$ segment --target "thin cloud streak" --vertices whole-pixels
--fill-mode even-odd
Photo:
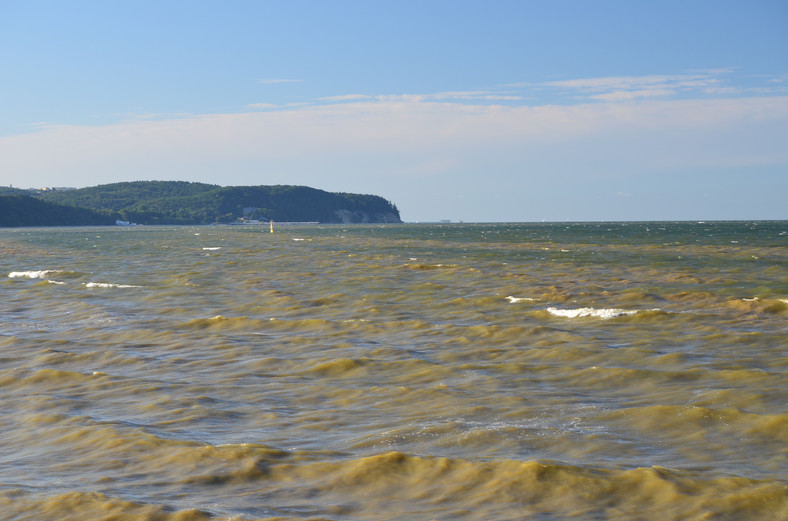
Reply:
[[[498,93],[491,91],[450,91],[427,94],[393,94],[385,95],[351,94],[319,98],[319,101],[334,102],[370,101],[387,102],[421,102],[444,101],[519,101],[523,99],[521,96],[508,93]]]
[[[268,103],[251,103],[253,104],[249,104],[245,107],[255,109],[268,109],[279,108],[279,105]]]
[[[561,81],[547,82],[542,85],[557,87],[588,90],[594,91],[623,90],[635,88],[647,88],[669,86],[674,88],[685,87],[691,87],[695,88],[720,83],[719,79],[706,75],[658,75],[627,77],[609,77],[578,79]]]
[[[654,97],[667,97],[676,94],[676,90],[654,88],[652,89],[646,89],[627,91],[623,91],[619,90],[590,96],[591,99],[607,101],[618,101],[631,100],[639,98]]]
[[[501,85],[506,88],[523,89],[543,93],[562,94],[569,96],[568,100],[578,103],[590,100],[613,102],[643,98],[715,97],[783,95],[788,92],[782,84],[786,75],[757,78],[761,85],[745,87],[731,84],[733,68],[695,71],[687,74],[665,75],[594,77],[536,83],[526,82]]]
[[[668,97],[696,92],[709,93],[711,89],[720,89],[723,84],[722,80],[709,74],[689,74],[687,75],[656,75],[632,77],[611,77],[591,78],[549,82],[543,84],[544,86],[572,92],[580,98],[585,97],[593,100],[610,101],[630,100],[639,98]]]

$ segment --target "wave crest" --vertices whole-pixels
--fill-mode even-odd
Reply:
[[[631,316],[637,314],[639,310],[628,310],[617,308],[595,308],[587,307],[571,309],[561,309],[553,307],[549,307],[546,311],[552,315],[564,318],[581,318],[590,317],[604,319],[609,319],[624,316]]]
[[[8,274],[8,278],[19,278],[40,279],[47,278],[52,274],[59,273],[63,273],[63,270],[32,270],[30,271],[13,271]]]

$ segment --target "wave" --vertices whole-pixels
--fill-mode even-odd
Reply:
[[[447,269],[454,269],[459,266],[456,264],[445,264],[441,263],[433,264],[428,264],[421,263],[417,264],[405,264],[403,267],[408,270],[421,271],[425,271]]]
[[[754,297],[750,298],[744,298],[728,300],[724,303],[724,307],[728,308],[735,311],[750,313],[785,314],[788,310],[788,299],[776,299]]]
[[[341,326],[336,322],[319,318],[290,320],[271,317],[267,319],[244,317],[227,317],[218,315],[211,318],[202,318],[192,319],[184,323],[180,327],[187,329],[222,331],[237,331],[258,332],[268,330],[302,332],[327,332],[339,330]],[[346,324],[350,327],[364,326],[364,322],[351,322]]]
[[[79,274],[62,270],[48,269],[46,270],[13,271],[8,274],[9,278],[40,280],[45,281],[50,284],[61,285],[67,284],[67,282],[51,279],[50,276],[57,274],[69,274],[73,277]],[[90,288],[138,288],[143,287],[138,285],[95,282],[82,283],[85,287]]]
[[[523,297],[507,296],[506,299],[507,300],[511,303],[532,302],[540,301],[541,299],[537,298],[527,297]]]
[[[83,416],[38,414],[26,416],[26,425],[48,435],[46,439],[30,440],[28,449],[39,449],[58,459],[54,470],[65,473],[90,471],[104,476],[92,492],[68,491],[68,481],[39,494],[18,489],[0,491],[0,509],[6,518],[35,521],[93,519],[184,521],[231,518],[232,514],[257,512],[286,518],[377,519],[522,519],[535,512],[546,518],[624,519],[657,518],[673,521],[692,519],[780,519],[788,515],[788,491],[779,479],[752,479],[734,475],[711,477],[701,472],[653,466],[626,469],[575,465],[557,461],[504,459],[482,460],[410,454],[398,451],[354,455],[329,451],[286,450],[255,443],[208,444],[160,437],[131,422],[99,421]],[[161,488],[162,492],[148,494],[144,504],[134,494],[115,496],[130,477],[150,487]],[[691,421],[706,426],[708,410],[698,409],[674,421]],[[784,433],[784,423],[763,426],[775,437]],[[715,425],[731,420],[727,415],[714,420]],[[85,376],[61,374],[67,381]],[[659,416],[678,416],[671,408]],[[663,411],[645,409],[646,417]]]
[[[80,492],[76,491],[50,495],[35,494],[19,490],[0,492],[0,504],[5,518],[21,521],[82,521],[86,519],[118,520],[197,521],[207,521],[215,518],[209,513],[198,509],[188,509],[176,511],[166,505],[151,505],[109,496],[95,492]]]
[[[308,372],[325,377],[344,377],[353,376],[357,374],[364,374],[365,372],[363,368],[370,363],[370,359],[355,359],[341,358],[318,362]]]
[[[691,440],[703,435],[704,439],[727,440],[726,446],[736,440],[747,440],[751,443],[772,444],[776,447],[783,447],[784,441],[788,436],[788,414],[783,413],[769,414],[759,414],[730,407],[717,408],[694,405],[648,405],[607,412],[607,416],[655,437],[664,437],[676,440],[684,438]],[[717,448],[711,444],[706,450],[713,452]]]
[[[88,288],[138,288],[143,287],[138,285],[118,284],[110,283],[88,282],[83,284]]]
[[[550,307],[545,310],[552,315],[563,318],[586,318],[588,317],[604,319],[608,319],[625,316],[631,316],[645,311],[641,310],[628,310],[617,308],[594,308],[588,307],[569,309],[562,309]],[[657,309],[647,311],[661,311]]]
[[[620,470],[583,467],[549,461],[494,460],[484,461],[414,455],[394,451],[349,459],[328,461],[303,461],[304,455],[292,453],[277,461],[267,457],[246,459],[232,470],[214,476],[202,475],[186,482],[251,486],[264,480],[266,496],[284,504],[299,504],[301,513],[322,518],[331,512],[330,505],[347,504],[344,518],[383,519],[491,519],[522,519],[538,513],[539,518],[638,519],[656,517],[667,520],[718,518],[775,519],[788,514],[788,493],[782,483],[775,480],[755,480],[739,477],[709,478],[697,473],[654,466]]]
[[[32,271],[13,271],[8,274],[8,278],[20,278],[39,279],[43,279],[48,277],[52,274],[63,273],[63,270],[34,270]]]

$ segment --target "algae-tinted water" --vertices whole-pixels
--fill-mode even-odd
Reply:
[[[788,223],[784,222],[279,226],[270,234],[267,226],[0,229],[0,518],[12,520],[381,519],[764,519],[788,518]]]

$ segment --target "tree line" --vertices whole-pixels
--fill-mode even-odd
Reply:
[[[0,226],[5,227],[40,226],[67,226],[90,225],[107,225],[115,223],[115,218],[110,214],[89,209],[47,202],[28,195],[0,195]]]
[[[0,226],[24,226],[23,222],[33,222],[48,225],[66,224],[51,221],[61,210],[32,203],[29,199],[59,207],[68,207],[84,211],[69,216],[68,224],[114,223],[115,219],[142,224],[199,224],[226,223],[250,220],[301,221],[326,223],[381,222],[401,222],[398,210],[394,204],[379,196],[347,193],[333,193],[309,187],[288,185],[223,187],[216,185],[178,181],[140,181],[116,183],[79,189],[23,191],[16,189],[4,189],[0,194],[0,215]],[[79,214],[85,222],[73,223]],[[21,200],[5,201],[10,197],[21,197]]]

